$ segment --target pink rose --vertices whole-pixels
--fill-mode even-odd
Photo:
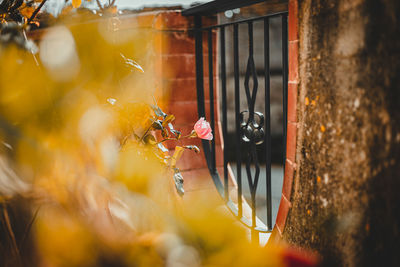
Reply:
[[[196,122],[195,126],[194,124],[194,129],[197,135],[197,137],[202,138],[200,139],[212,140],[213,138],[212,130],[209,123],[202,117]]]

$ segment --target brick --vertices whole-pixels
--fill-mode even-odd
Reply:
[[[297,125],[296,123],[288,122],[287,127],[287,131],[286,154],[286,158],[290,160],[291,162],[295,162],[296,143],[297,131]]]
[[[298,41],[290,41],[289,44],[288,54],[289,60],[289,82],[298,82],[298,76],[299,78],[298,71]]]
[[[276,225],[278,229],[281,235],[284,229],[287,217],[290,207],[290,202],[283,196],[282,196],[280,201],[280,205],[279,207],[277,216],[276,221]]]
[[[298,84],[296,83],[289,83],[288,86],[288,111],[287,115],[289,123],[290,122],[296,122],[297,104],[297,92]]]
[[[181,11],[161,11],[157,16],[153,24],[155,29],[160,30],[186,30],[194,28],[194,21],[193,16],[186,17],[181,15]],[[206,27],[207,26],[215,25],[217,23],[217,19],[215,16],[213,17],[202,18],[202,25]]]
[[[190,151],[185,151],[184,153],[178,162],[177,165],[178,168],[183,171],[186,170],[192,170],[196,169],[207,168],[207,164],[205,158],[204,152],[202,148],[203,147],[200,147],[201,151],[199,154],[194,154],[194,152]],[[216,146],[216,167],[223,166],[223,156],[222,147],[220,146]],[[175,150],[170,150],[171,155],[173,155],[174,151]]]
[[[167,54],[176,54],[185,53],[194,54],[195,52],[195,40],[193,36],[189,36],[187,32],[169,31],[167,32],[163,31],[162,33],[161,31],[162,39],[162,52],[160,53]]]
[[[178,54],[195,54],[195,39],[194,35],[189,33],[186,31],[161,31],[156,34],[159,39],[161,44],[160,49],[156,51],[162,54],[171,54],[169,55]],[[204,32],[203,37],[203,53],[208,55],[208,39],[207,41],[208,34]],[[215,57],[216,51],[216,34],[214,31],[213,36],[213,53]]]
[[[175,125],[182,125],[191,124],[197,121],[198,120],[197,103],[196,101],[184,102],[179,102],[171,101],[167,109],[165,110],[170,114],[171,114],[175,115],[176,119],[175,120]],[[209,117],[210,103],[209,101],[205,101],[206,119],[206,120],[210,121]],[[217,108],[217,103],[218,102],[214,101],[214,109],[216,112]],[[216,122],[218,118],[219,117],[215,117]]]
[[[162,72],[160,74],[164,78],[168,79],[181,78],[192,78],[196,77],[196,63],[194,54],[176,54],[174,55],[161,55],[159,59],[160,60],[161,68],[158,70]],[[203,55],[203,71],[204,77],[208,77],[208,57]],[[216,77],[217,75],[216,62],[215,60],[213,68],[214,69],[213,76]]]
[[[197,101],[196,78],[180,78],[176,79],[163,79],[163,93],[166,98],[176,102],[183,101]],[[203,81],[204,87],[204,94],[205,100],[209,100],[209,80],[207,76]],[[217,87],[217,78],[214,78],[214,91]],[[215,92],[214,95],[215,98]]]
[[[286,160],[285,165],[284,181],[283,182],[282,195],[283,195],[289,200],[290,200],[292,187],[293,181],[294,171],[294,167],[292,163],[290,161]]]
[[[298,40],[298,1],[296,0],[289,0],[288,9],[288,14],[289,12],[288,19],[288,35],[289,41],[293,41]]]
[[[198,117],[197,106],[197,102],[193,101],[194,102],[179,102],[171,101],[167,109],[168,114],[173,114],[176,118],[174,122],[175,125],[184,125],[193,123],[197,121]]]
[[[160,58],[161,62],[161,66],[160,73],[161,77],[170,79],[177,78],[190,78],[195,77],[196,73],[195,64],[195,56],[188,54],[176,55],[162,55]]]
[[[153,26],[155,29],[160,30],[186,30],[190,28],[193,28],[194,24],[193,17],[186,17],[181,15],[180,11],[163,11],[159,13],[158,13],[154,21]]]
[[[154,20],[158,13],[159,12],[146,12],[135,14],[129,15],[125,15],[120,17],[120,22],[118,26],[119,29],[122,30],[136,28],[149,28],[149,29],[153,27]]]

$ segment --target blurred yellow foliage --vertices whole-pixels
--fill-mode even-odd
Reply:
[[[83,0],[72,0],[72,6],[75,8],[77,8],[81,5],[82,1]]]
[[[143,136],[150,130],[152,111],[148,104],[154,104],[153,98],[165,103],[157,90],[157,79],[154,75],[153,34],[152,30],[132,29],[120,33],[109,27],[111,18],[89,23],[82,17],[77,21],[68,21],[65,26],[61,25],[44,30],[39,43],[40,53],[35,55],[12,46],[0,49],[0,135],[2,143],[1,152],[5,159],[0,166],[0,194],[4,203],[18,196],[25,199],[33,225],[27,235],[31,237],[31,251],[36,251],[37,266],[55,267],[72,266],[282,266],[281,248],[263,248],[248,241],[245,230],[227,214],[220,210],[221,202],[207,198],[177,200],[170,171],[155,155],[151,147],[142,144],[134,136]],[[140,63],[145,73],[128,67],[121,54]],[[20,182],[19,186],[10,187],[9,177]],[[77,8],[82,2],[73,0],[72,4]],[[22,253],[22,262],[29,262]],[[168,123],[174,119],[169,116]],[[38,209],[37,215],[31,215]]]

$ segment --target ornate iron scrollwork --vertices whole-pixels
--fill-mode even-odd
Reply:
[[[224,140],[227,141],[228,133],[228,118],[227,87],[226,45],[225,38],[227,33],[225,29],[232,27],[233,87],[234,91],[235,125],[235,142],[236,158],[235,162],[236,168],[237,195],[232,199],[230,178],[235,179],[230,171],[226,147],[223,151],[223,178],[221,174],[221,170],[216,162],[216,155],[215,143],[203,140],[203,150],[211,176],[219,193],[224,199],[227,206],[238,219],[251,230],[252,238],[256,243],[259,239],[259,233],[266,233],[272,230],[271,162],[270,99],[270,45],[269,22],[272,17],[280,16],[282,20],[282,53],[283,101],[284,116],[286,120],[287,82],[287,11],[253,18],[243,21],[234,21],[214,26],[203,27],[201,18],[205,16],[204,10],[193,7],[181,13],[185,15],[194,15],[195,30],[196,75],[197,100],[199,117],[205,117],[206,113],[204,79],[204,44],[203,40],[204,32],[208,31],[208,66],[210,115],[210,121],[217,118],[214,113],[214,65],[215,55],[219,55],[220,59],[221,98],[222,130]],[[257,74],[254,61],[253,22],[264,20],[264,73]],[[249,50],[245,76],[244,87],[240,84],[240,69],[241,59],[239,51],[245,48],[239,43],[239,25],[248,24],[248,32]],[[261,173],[264,169],[265,165],[267,224],[265,226],[256,214],[256,199],[261,190],[257,190],[259,179],[265,179]],[[255,111],[255,105],[258,86],[257,75],[264,76],[265,87],[265,114]],[[219,29],[220,50],[215,53],[213,33]],[[241,109],[241,89],[246,89],[247,108]],[[250,200],[247,196],[247,188],[243,189],[242,183],[246,177],[250,191]],[[249,204],[251,210],[251,219],[248,213],[243,213]],[[214,14],[217,10],[213,7],[209,10]],[[258,145],[265,144],[265,151]],[[257,59],[262,55],[257,53]],[[284,134],[286,129],[284,124]]]
[[[246,172],[251,195],[252,221],[252,226],[256,228],[256,192],[260,174],[260,165],[258,159],[256,146],[264,142],[264,132],[263,128],[264,122],[264,115],[260,112],[255,111],[255,104],[258,87],[258,83],[256,70],[253,55],[253,26],[252,22],[248,22],[249,38],[249,56],[247,64],[244,84],[247,102],[248,106],[248,110],[240,112],[240,134],[243,141],[247,143]],[[250,79],[252,79],[253,84],[251,92],[250,90]],[[247,115],[247,119],[245,119],[245,115]]]
[[[260,112],[254,112],[255,117],[257,117],[259,121],[247,119],[247,121],[245,121],[245,114],[250,112],[248,111],[242,111],[240,114],[241,128],[242,140],[246,142],[253,142],[257,145],[262,144],[264,141],[264,128],[263,130],[264,122],[264,115]]]
[[[255,104],[258,87],[258,82],[256,70],[253,55],[252,32],[252,26],[249,25],[249,31],[251,31],[249,58],[248,59],[244,83],[247,101],[249,109],[240,113],[241,136],[243,141],[253,143],[257,145],[262,144],[264,140],[264,132],[263,128],[264,122],[264,115],[260,112],[255,111]],[[253,81],[253,87],[250,93],[250,81],[251,77]],[[244,118],[246,113],[248,113],[248,117],[246,122]]]

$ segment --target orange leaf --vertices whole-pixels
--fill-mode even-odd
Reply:
[[[80,7],[82,0],[72,0],[72,5],[75,9],[76,8]]]

